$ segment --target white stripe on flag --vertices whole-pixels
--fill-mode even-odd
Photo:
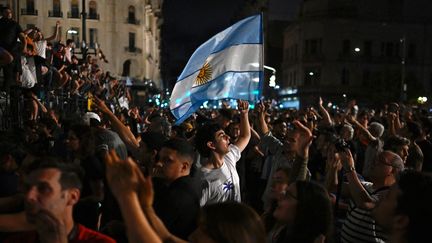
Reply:
[[[217,53],[210,55],[206,60],[212,71],[212,76],[210,82],[220,76],[229,71],[241,72],[254,71],[260,71],[260,66],[257,61],[261,60],[262,50],[262,44],[242,44],[229,47]],[[179,80],[176,84],[172,92],[170,108],[173,109],[185,103],[190,101],[191,89],[195,86],[195,82],[200,70],[197,70],[196,72],[182,80]],[[178,84],[182,81],[181,85]]]

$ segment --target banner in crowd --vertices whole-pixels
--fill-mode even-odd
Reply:
[[[263,51],[262,18],[260,14],[243,19],[221,32],[211,38],[203,44],[194,52],[177,81],[171,95],[170,104],[171,111],[177,120],[176,124],[183,122],[202,105],[205,101],[225,99],[241,99],[253,102],[259,100],[261,95],[263,75]]]

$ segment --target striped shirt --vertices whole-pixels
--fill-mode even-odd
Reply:
[[[375,222],[371,215],[371,210],[364,209],[360,208],[351,200],[347,214],[347,217],[342,227],[341,238],[341,243],[367,243],[365,242],[381,243],[386,241],[386,238],[382,230]],[[371,197],[376,201],[380,200],[388,190],[388,187],[383,187],[373,191],[371,183],[370,185],[364,184],[364,188],[368,191]]]

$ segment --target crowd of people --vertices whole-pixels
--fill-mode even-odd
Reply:
[[[269,102],[259,100],[252,111],[247,101],[238,100],[235,107],[225,103],[221,109],[201,109],[177,126],[170,112],[151,103],[128,107],[119,105],[119,98],[131,99],[118,80],[102,70],[97,63],[97,58],[90,56],[81,61],[73,54],[74,42],[68,39],[64,45],[58,38],[59,23],[53,36],[45,38],[37,27],[23,31],[12,18],[10,9],[5,8],[0,23],[0,66],[4,75],[3,90],[7,94],[16,84],[28,100],[28,109],[24,113],[26,122],[20,127],[2,131],[0,137],[0,239],[4,242],[178,242],[257,243],[306,242],[428,242],[428,221],[432,216],[432,160],[431,121],[427,111],[394,102],[372,109],[360,106],[353,100],[337,111],[328,109],[320,97],[314,106],[298,110],[277,109]],[[50,97],[56,97],[60,91],[88,98],[87,112],[68,114],[48,105]]]

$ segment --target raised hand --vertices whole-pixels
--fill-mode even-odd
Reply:
[[[266,112],[266,108],[263,100],[261,100],[256,104],[255,108],[256,112],[258,112],[260,114],[264,114]]]
[[[110,113],[111,113],[111,111],[107,106],[104,101],[95,96],[92,97],[93,101],[93,105],[100,111],[105,114]]]
[[[327,170],[336,171],[334,170],[339,171],[342,167],[342,165],[339,153],[337,153],[334,145],[330,145],[328,148],[327,155],[327,159],[326,168]]]
[[[133,193],[137,193],[140,183],[140,172],[138,167],[134,161],[130,158],[123,160],[119,158],[114,150],[111,150],[108,154],[105,159],[106,165],[106,177],[109,185],[112,192],[117,199],[125,195]]]
[[[243,114],[247,114],[249,110],[249,102],[244,100],[237,100],[238,110]]]
[[[38,232],[41,242],[52,243],[64,243],[68,242],[66,228],[64,222],[58,219],[54,214],[47,210],[33,205],[32,209],[33,213],[27,213],[27,217],[30,222],[36,225],[36,228]]]
[[[141,173],[139,173],[139,177],[140,185],[138,192],[138,195],[140,203],[142,207],[149,208],[153,206],[154,197],[154,193],[153,188],[151,176],[146,177]]]
[[[293,124],[298,132],[299,132],[299,135],[297,139],[297,145],[296,152],[300,157],[307,158],[310,145],[311,145],[313,138],[312,131],[311,133],[310,129],[303,125],[300,121],[296,120],[292,122],[294,123]]]
[[[347,147],[343,152],[339,152],[339,155],[341,159],[343,166],[346,170],[350,170],[350,168],[354,168],[355,164],[354,159],[349,149]]]

